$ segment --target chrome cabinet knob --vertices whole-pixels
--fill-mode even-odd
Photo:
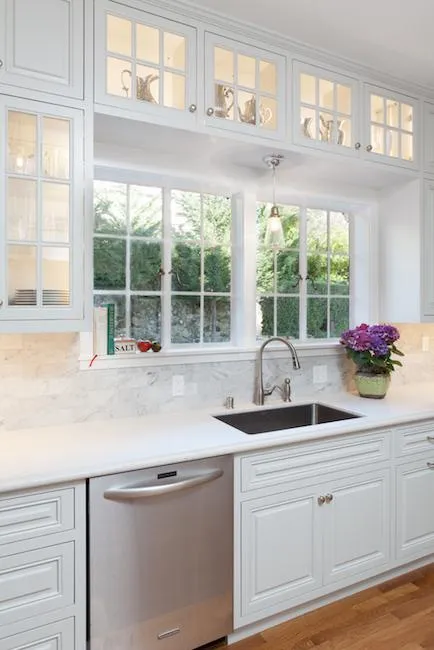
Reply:
[[[332,502],[333,500],[333,495],[331,494],[327,494],[325,497],[325,501],[327,504]]]
[[[206,113],[208,116],[212,116],[214,113],[214,109],[211,107],[209,107],[206,112]]]
[[[326,497],[322,495],[318,497],[317,501],[319,506],[323,506],[326,501]]]
[[[4,64],[3,60],[0,59],[0,70],[4,65]]]
[[[195,104],[191,104],[189,107],[189,111],[192,113],[196,112],[197,108],[197,105]]]
[[[373,147],[370,143],[367,147],[366,145],[366,150],[367,152],[371,152],[373,149]]]
[[[360,142],[356,142],[354,146],[356,150],[359,150],[361,148],[361,144]]]

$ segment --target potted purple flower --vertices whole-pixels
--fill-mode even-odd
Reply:
[[[392,355],[405,356],[395,345],[400,336],[398,329],[392,325],[384,324],[369,325],[363,323],[357,327],[343,332],[340,338],[340,343],[345,347],[347,355],[356,365],[355,382],[359,393],[362,397],[383,398],[386,394],[390,381],[390,376],[397,366],[403,366],[400,361],[392,358]]]

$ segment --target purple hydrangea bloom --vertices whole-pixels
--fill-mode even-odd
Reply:
[[[370,334],[371,346],[370,346],[373,353],[376,357],[385,356],[388,354],[389,350],[388,345],[384,339],[380,336],[376,334]]]
[[[368,328],[369,333],[376,337],[380,337],[388,346],[392,344],[399,339],[400,336],[397,328],[391,325],[373,325]]]

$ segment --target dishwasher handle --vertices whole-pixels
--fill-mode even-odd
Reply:
[[[127,501],[147,498],[184,490],[210,482],[221,477],[224,473],[222,469],[215,469],[205,472],[201,472],[195,475],[177,480],[164,484],[157,484],[154,479],[152,482],[109,489],[104,492],[104,498],[109,500],[118,501]]]

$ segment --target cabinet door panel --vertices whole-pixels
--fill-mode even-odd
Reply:
[[[4,64],[0,74],[1,83],[79,98],[83,98],[83,51],[84,41],[83,0],[39,0],[33,3],[26,0],[4,0],[4,17],[5,41]]]
[[[423,148],[424,170],[426,173],[434,174],[434,104],[426,103],[424,105],[423,139]]]
[[[264,616],[285,609],[285,602],[291,602],[320,586],[321,545],[319,529],[317,495],[307,490],[288,494],[278,494],[243,503],[241,507],[242,535],[241,572],[242,588],[241,607],[243,616],[264,612]]]
[[[70,618],[17,634],[0,639],[0,650],[75,650],[74,618]]]
[[[333,499],[324,505],[325,518],[324,583],[331,583],[346,579],[350,576],[356,576],[377,571],[383,565],[388,563],[390,556],[390,519],[391,515],[390,498],[390,480],[389,469],[362,477],[353,477],[345,481],[340,481],[328,487],[326,491]]]
[[[396,480],[397,484],[397,556],[400,561],[424,556],[434,552],[434,510],[432,506],[434,498],[434,470],[429,467],[427,462],[434,461],[432,456],[429,461],[425,460],[407,464],[397,468]]]
[[[425,181],[423,191],[422,237],[422,316],[427,320],[432,320],[434,316],[434,213],[434,181]]]

